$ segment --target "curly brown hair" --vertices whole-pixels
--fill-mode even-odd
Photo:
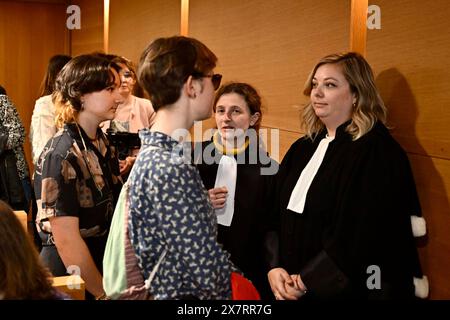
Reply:
[[[114,83],[114,75],[112,69],[114,69],[118,74],[121,68],[104,54],[95,53],[91,54],[81,55],[74,58],[67,63],[58,75],[56,83],[56,88],[53,94],[53,99],[56,109],[56,123],[57,127],[62,127],[64,123],[73,122],[80,111],[82,106],[81,97],[85,94],[100,91],[110,86]]]

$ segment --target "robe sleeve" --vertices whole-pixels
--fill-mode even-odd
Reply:
[[[278,233],[279,225],[275,210],[274,209],[277,202],[272,198],[276,195],[275,188],[276,175],[278,172],[279,165],[276,161],[271,159],[271,167],[277,166],[277,173],[270,175],[264,176],[264,189],[262,198],[264,202],[262,216],[263,220],[261,224],[261,232],[263,235],[263,242],[262,246],[264,261],[263,260],[265,273],[279,264],[279,240]]]
[[[268,179],[266,194],[266,199],[270,199],[270,201],[267,205],[269,211],[267,215],[268,223],[268,231],[265,236],[264,241],[264,255],[268,266],[268,270],[278,267],[280,267],[281,263],[279,254],[280,250],[280,221],[281,217],[280,204],[281,200],[280,197],[281,187],[289,171],[287,168],[290,168],[293,160],[295,151],[299,148],[300,139],[293,144],[285,155],[280,165],[279,165],[277,173],[269,178]]]

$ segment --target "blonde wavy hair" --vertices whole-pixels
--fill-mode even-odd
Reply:
[[[340,66],[343,74],[350,85],[350,90],[356,97],[356,102],[353,106],[351,121],[347,126],[345,130],[351,135],[353,140],[357,140],[370,131],[378,120],[386,125],[386,115],[387,111],[383,101],[376,87],[372,70],[370,66],[363,56],[355,52],[347,52],[349,53],[333,54],[326,56],[319,61],[313,69],[306,82],[303,93],[309,97],[312,90],[312,81],[318,68],[325,64],[336,64]],[[301,126],[305,133],[309,138],[314,139],[320,131],[326,127],[315,112],[310,101],[302,110]]]
[[[55,124],[58,129],[63,127],[65,123],[70,123],[75,121],[78,111],[76,111],[68,101],[64,101],[61,92],[54,91],[52,95],[52,100],[54,104],[55,108]]]
[[[86,94],[99,91],[109,87],[114,84],[115,78],[113,72],[113,68],[119,74],[120,68],[108,55],[99,53],[91,54],[81,55],[74,58],[66,64],[57,77],[55,91],[52,96],[56,111],[55,125],[60,129],[66,123],[74,122],[79,112],[83,111],[83,104],[81,101],[81,97]]]

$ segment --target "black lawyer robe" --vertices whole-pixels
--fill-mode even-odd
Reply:
[[[231,255],[231,261],[241,270],[247,278],[251,280],[260,293],[263,299],[273,298],[267,281],[268,264],[263,246],[269,223],[268,212],[270,200],[267,196],[268,191],[273,175],[261,175],[261,167],[278,169],[278,163],[271,159],[263,149],[261,158],[257,147],[255,150],[258,155],[257,157],[249,157],[249,146],[245,152],[234,156],[238,163],[233,220],[230,226],[218,225],[218,241]],[[203,158],[200,164],[199,157],[193,156],[206,190],[214,188],[218,167],[222,154],[215,148],[212,141],[206,141],[201,144]],[[205,163],[204,158],[210,154],[214,160],[212,164]],[[250,158],[256,160],[251,162]]]

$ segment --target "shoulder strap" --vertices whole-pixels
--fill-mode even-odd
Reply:
[[[160,265],[164,259],[168,251],[167,247],[163,252],[159,258],[157,262],[153,268],[148,278],[148,279],[145,280],[145,287],[148,291],[149,290],[151,282],[152,282]],[[160,149],[159,147],[153,146],[149,146],[144,149],[149,150]],[[126,183],[126,187],[128,190],[128,183]],[[132,171],[135,167],[137,166],[133,166]],[[130,175],[131,177],[131,173],[130,171]]]
[[[147,290],[150,288],[150,285],[161,263],[165,257],[168,251],[168,250],[166,247],[165,249],[159,258],[157,262],[151,272],[147,280],[145,280],[145,286]]]

